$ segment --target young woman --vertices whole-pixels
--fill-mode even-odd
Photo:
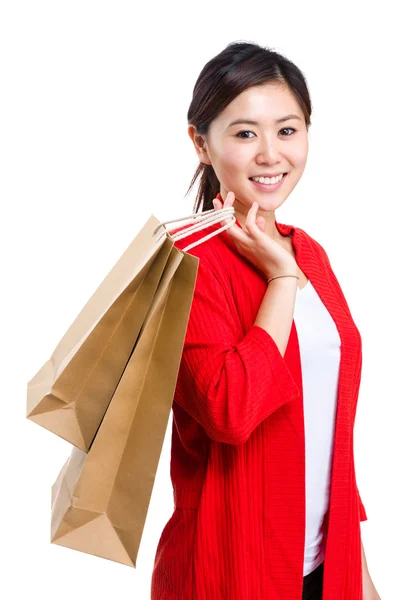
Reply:
[[[152,600],[380,600],[369,575],[361,540],[360,521],[367,518],[356,484],[353,450],[353,431],[361,373],[362,355],[361,338],[324,248],[301,228],[276,222],[275,213],[299,182],[307,161],[311,103],[305,79],[300,70],[282,55],[253,43],[232,43],[205,65],[196,82],[188,114],[189,132],[200,162],[189,189],[201,176],[194,212],[233,206],[236,222],[227,229],[188,251],[199,259],[197,277],[173,405],[171,471],[175,508],[160,537],[155,559],[151,593]],[[181,249],[221,226],[221,222],[174,242]]]

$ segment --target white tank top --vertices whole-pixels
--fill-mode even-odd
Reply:
[[[304,576],[314,570],[325,559],[325,543],[322,526],[324,517],[329,507],[329,500],[338,385],[341,341],[335,323],[309,279],[305,287],[297,290],[294,313],[294,319],[299,341],[302,372],[306,455],[306,524],[304,570]]]

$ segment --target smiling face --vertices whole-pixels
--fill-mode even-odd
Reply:
[[[212,165],[220,184],[220,193],[224,200],[229,191],[233,191],[235,195],[234,209],[238,219],[241,223],[255,200],[259,203],[258,216],[263,216],[266,220],[266,231],[275,218],[274,212],[287,198],[298,182],[305,168],[308,152],[308,133],[303,113],[290,89],[278,83],[249,87],[239,95],[212,121],[207,135],[199,135],[193,126],[189,126],[189,134],[195,145],[197,153],[201,162]],[[255,184],[249,178],[254,176],[278,173],[288,173],[280,183],[272,186]],[[231,124],[238,119],[250,120],[257,123]],[[292,117],[282,121],[288,114]]]

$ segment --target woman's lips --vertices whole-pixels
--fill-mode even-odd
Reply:
[[[285,179],[287,174],[286,172],[283,176],[277,183],[273,184],[265,184],[249,179],[249,181],[253,184],[259,189],[265,192],[272,192],[278,189]]]

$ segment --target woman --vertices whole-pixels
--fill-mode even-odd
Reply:
[[[189,132],[200,162],[190,187],[201,176],[194,212],[233,206],[237,223],[189,250],[199,259],[197,277],[173,405],[171,472],[175,509],[163,531],[157,549],[152,579],[151,599],[210,600],[380,600],[368,572],[361,541],[360,520],[368,519],[356,485],[353,450],[353,432],[362,362],[361,338],[323,247],[302,229],[276,222],[275,213],[300,180],[307,160],[311,105],[305,78],[297,67],[283,56],[253,43],[232,43],[203,67],[195,86],[188,114]],[[221,226],[219,222],[174,243],[181,249]]]

